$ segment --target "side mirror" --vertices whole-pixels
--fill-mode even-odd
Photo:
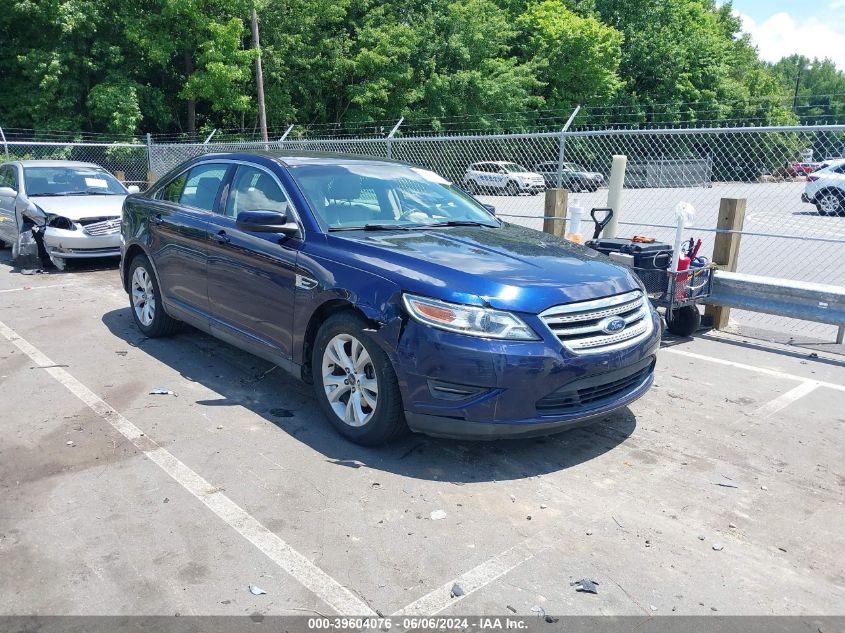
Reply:
[[[2,186],[4,187],[0,187],[0,196],[9,197],[13,197],[17,195],[16,191],[10,187],[6,186]]]
[[[504,169],[500,168],[499,170],[498,168],[498,174],[505,174],[508,172]]]
[[[495,216],[496,214],[496,208],[494,205],[490,204],[482,204],[483,207],[488,210],[491,214]]]
[[[298,225],[294,222],[290,221],[286,213],[282,212],[266,210],[257,210],[253,211],[243,211],[237,214],[236,225],[238,229],[249,232],[276,233],[283,233],[287,235],[295,234],[298,230]]]
[[[135,194],[140,192],[139,186],[135,185],[131,185],[127,187],[127,191],[131,194]]]

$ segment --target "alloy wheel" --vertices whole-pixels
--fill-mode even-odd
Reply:
[[[833,214],[838,213],[842,205],[842,202],[837,194],[833,192],[829,192],[824,194],[819,201],[820,210],[827,214]]]
[[[346,424],[353,427],[361,427],[371,420],[377,407],[379,387],[374,365],[369,353],[361,342],[350,334],[342,333],[333,337],[327,345],[323,354],[321,375],[324,390],[329,403],[336,416]]]
[[[132,304],[137,318],[141,324],[148,327],[151,326],[155,317],[156,301],[154,289],[151,276],[143,266],[139,266],[133,271],[131,292],[132,296]]]

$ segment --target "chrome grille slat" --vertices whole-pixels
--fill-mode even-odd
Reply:
[[[640,290],[604,298],[551,307],[539,315],[542,321],[566,348],[574,353],[595,353],[620,349],[633,345],[652,333],[652,320],[648,299]],[[615,315],[626,322],[622,330],[610,333],[604,331],[600,322]]]
[[[83,229],[85,233],[94,236],[110,235],[120,231],[120,218],[115,218],[85,225]]]
[[[595,332],[601,332],[598,322],[590,325],[562,328],[553,323],[548,325],[555,334],[561,333],[567,336],[575,336],[581,334],[587,334]],[[635,309],[637,310],[630,315],[624,316],[620,315],[628,325],[645,317],[642,302],[639,302]],[[595,319],[598,321],[605,316]]]
[[[581,312],[560,316],[556,316],[545,318],[546,323],[550,325],[561,323],[568,323],[589,320],[600,319],[609,316],[620,314],[634,310],[638,308],[642,305],[642,298],[616,306],[598,311],[592,311]]]

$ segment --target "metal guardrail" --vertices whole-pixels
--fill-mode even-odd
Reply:
[[[834,325],[839,326],[836,343],[842,344],[845,337],[845,288],[831,285],[781,279],[723,271],[717,271],[713,285],[712,295],[703,303]]]

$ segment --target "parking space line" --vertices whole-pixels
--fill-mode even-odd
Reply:
[[[21,292],[19,291],[36,290],[50,288],[60,288],[69,287],[75,284],[48,284],[50,285],[34,286],[27,286],[19,288],[6,289],[0,290],[0,294],[4,293]]]
[[[683,350],[671,348],[664,348],[661,352],[669,353],[699,360],[703,360],[744,370],[763,374],[787,380],[813,383],[817,387],[822,387],[845,392],[845,385],[816,380],[776,370],[739,363]]]
[[[185,464],[145,435],[140,429],[61,367],[56,367],[52,360],[6,325],[0,320],[0,333],[26,355],[78,398],[131,442],[156,465],[280,567],[339,614],[373,616],[377,614],[368,605],[310,561]]]
[[[491,558],[406,606],[392,615],[397,616],[430,616],[435,615],[469,595],[491,583],[531,559],[550,545],[547,535],[543,532],[533,536]],[[454,584],[459,584],[465,593],[459,597],[451,597],[451,590]]]
[[[757,417],[766,418],[786,408],[801,398],[810,393],[819,387],[819,383],[807,380],[801,383],[797,386],[768,402],[752,413],[750,417]]]

